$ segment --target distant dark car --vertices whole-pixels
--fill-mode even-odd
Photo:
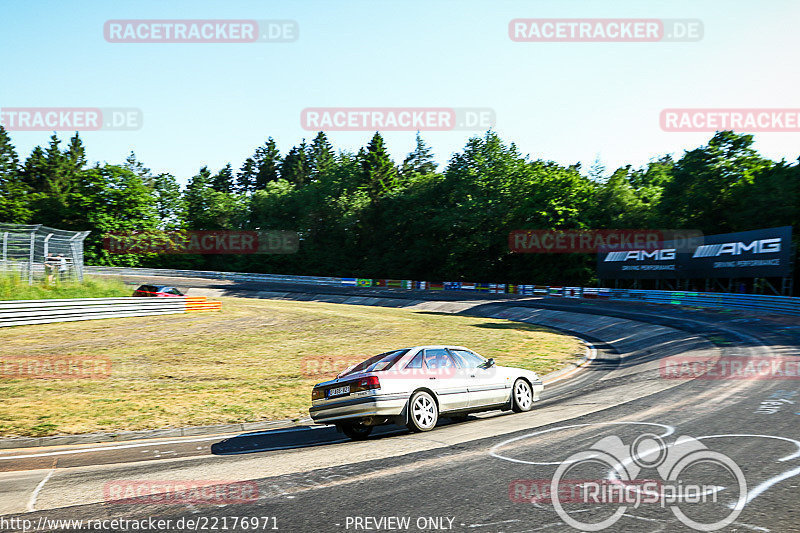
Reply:
[[[132,296],[137,297],[171,297],[184,296],[177,288],[169,286],[140,285],[134,292]]]

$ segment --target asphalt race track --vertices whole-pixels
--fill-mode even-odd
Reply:
[[[65,531],[46,519],[171,519],[170,530],[391,531],[468,531],[472,532],[577,531],[563,517],[578,525],[613,520],[605,531],[691,531],[732,518],[719,531],[800,531],[800,381],[772,374],[768,379],[666,379],[663,370],[665,362],[690,356],[715,361],[763,360],[794,364],[800,361],[800,327],[790,319],[597,301],[500,297],[490,294],[465,301],[463,293],[424,294],[395,291],[348,290],[180,280],[172,283],[247,296],[262,290],[261,297],[338,301],[359,293],[373,304],[506,318],[553,326],[587,339],[598,349],[596,359],[580,371],[548,385],[532,412],[520,414],[490,412],[458,422],[443,419],[434,431],[416,435],[394,427],[380,428],[365,442],[350,442],[332,429],[301,425],[261,432],[0,451],[0,530],[23,530],[15,519],[30,521],[32,531]],[[188,483],[200,480],[223,484],[245,482],[249,496],[222,502],[116,501],[108,495],[121,484],[137,482]],[[646,483],[667,483],[671,479],[658,468],[679,463],[693,453],[706,461],[685,462],[682,483],[703,488],[701,493],[687,491],[671,501],[648,501]],[[588,502],[566,497],[590,480],[606,488],[624,485],[640,498],[639,502],[597,499]],[[565,488],[558,513],[546,490],[557,473]],[[111,524],[104,531],[132,530]]]

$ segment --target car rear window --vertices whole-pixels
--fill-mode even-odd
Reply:
[[[416,369],[421,369],[423,365],[423,351],[419,351],[408,364],[407,364],[405,368]]]
[[[339,375],[340,377],[363,372],[376,372],[388,370],[401,358],[410,350],[403,349],[383,353],[372,357],[354,366],[349,368]]]

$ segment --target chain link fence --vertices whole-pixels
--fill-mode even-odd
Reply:
[[[30,284],[37,280],[45,280],[52,282],[59,280],[72,280],[83,281],[84,267],[84,241],[90,232],[80,232],[61,230],[40,225],[24,225],[0,223],[0,273],[18,275]]]

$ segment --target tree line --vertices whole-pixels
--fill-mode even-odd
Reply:
[[[173,174],[152,172],[132,154],[121,164],[89,164],[78,132],[65,141],[53,134],[47,147],[38,146],[22,162],[7,131],[0,126],[0,222],[36,223],[64,229],[92,231],[86,243],[87,264],[160,267],[400,279],[490,281],[518,283],[591,284],[594,274],[595,256],[579,255],[512,254],[507,247],[510,230],[567,228],[694,229],[710,234],[784,225],[797,226],[800,213],[800,167],[797,162],[773,161],[756,152],[752,135],[721,131],[704,145],[685,152],[678,158],[665,154],[640,167],[625,166],[608,173],[598,162],[589,169],[532,158],[491,131],[472,138],[439,169],[431,149],[417,133],[415,149],[401,162],[392,161],[381,133],[375,133],[367,145],[356,152],[334,149],[324,132],[283,152],[271,137],[236,169],[230,163],[217,171],[204,166],[182,188]],[[102,236],[110,232],[181,230],[247,230],[270,229],[297,231],[301,238],[300,252],[290,255],[200,255],[110,254],[102,248]]]

